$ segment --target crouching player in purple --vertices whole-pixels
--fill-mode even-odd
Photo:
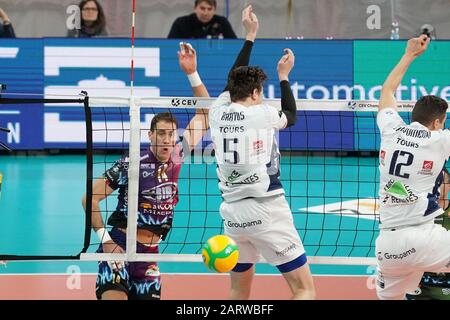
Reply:
[[[178,202],[178,179],[184,155],[183,150],[191,151],[202,138],[207,129],[208,120],[207,115],[207,110],[199,108],[177,143],[177,122],[174,116],[169,113],[156,114],[152,120],[149,133],[150,147],[140,153],[140,165],[137,222],[137,253],[158,253],[158,245],[160,241],[165,239],[172,225],[174,209]],[[128,157],[123,157],[104,173],[103,177],[95,181],[93,188],[92,207],[92,225],[100,239],[101,244],[97,252],[102,253],[125,253],[128,204]],[[121,299],[135,299],[139,300],[150,299],[161,299],[161,284],[160,273],[156,262],[112,262],[100,261],[96,285],[96,294],[98,299],[112,300]],[[185,54],[186,45],[182,45],[182,50],[178,54],[180,67],[188,76],[195,96],[204,96],[206,89],[196,71],[196,52],[192,50]],[[112,227],[112,231],[108,232],[102,217],[99,203],[113,193],[118,188],[118,203],[116,209],[106,223]],[[86,194],[81,202],[86,209]]]

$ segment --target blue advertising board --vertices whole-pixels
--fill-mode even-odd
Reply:
[[[16,94],[21,93],[20,97],[24,97],[30,95],[42,95],[44,85],[42,40],[2,40],[0,43],[0,83],[7,85],[7,92]],[[0,141],[5,142],[14,149],[40,149],[44,148],[43,132],[43,104],[35,104],[33,105],[2,105],[0,108],[0,127],[9,129],[11,133],[0,133]]]
[[[46,38],[42,39],[13,39],[0,41],[0,82],[8,86],[8,93],[39,94],[48,97],[67,95],[74,96],[85,90],[93,97],[127,97],[130,93],[130,61],[131,51],[129,39],[83,39]],[[354,67],[355,41],[271,40],[262,39],[255,43],[250,64],[262,67],[269,77],[263,89],[266,98],[280,98],[276,66],[286,47],[291,48],[296,55],[296,65],[290,76],[290,81],[295,97],[301,99],[336,99],[351,100],[357,98]],[[0,126],[11,128],[11,134],[0,133],[0,140],[9,143],[14,149],[85,148],[85,124],[83,107],[79,105],[47,105],[0,106]],[[361,123],[352,112],[318,112],[298,112],[299,120],[295,126],[280,134],[280,145],[281,149],[306,150],[371,150],[376,148],[376,127],[372,120],[365,126],[374,132],[365,132],[363,141],[354,131],[361,129]],[[177,56],[180,41],[160,39],[137,39],[135,54],[135,95],[149,97],[167,96],[172,97],[191,96],[192,92],[189,83],[178,65]],[[225,86],[227,75],[242,45],[242,40],[195,40],[191,41],[198,54],[198,70],[212,97],[219,95]],[[94,129],[109,128],[129,128],[127,108],[119,110],[106,108],[93,116]],[[141,119],[142,128],[148,127],[155,110],[144,107]],[[122,143],[124,135],[109,135],[110,143]],[[180,127],[184,127],[189,119],[180,111]],[[102,137],[94,135],[94,143],[101,145]],[[373,85],[369,88],[361,88],[371,94]]]

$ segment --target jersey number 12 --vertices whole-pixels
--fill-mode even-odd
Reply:
[[[402,175],[401,171],[403,166],[410,166],[413,162],[414,156],[412,153],[404,151],[396,150],[393,154],[390,166],[389,173],[389,174],[408,179],[410,175],[407,173],[403,173]],[[399,160],[399,156],[404,158],[402,159],[404,160]]]

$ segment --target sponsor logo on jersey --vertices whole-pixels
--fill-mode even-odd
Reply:
[[[228,181],[232,183],[238,178],[242,175],[241,174],[235,170],[233,170],[231,174],[227,179]]]
[[[385,186],[384,190],[386,194],[381,202],[386,205],[389,201],[392,204],[409,204],[419,199],[419,197],[413,192],[409,186],[399,181],[395,181],[391,179]]]
[[[253,142],[253,150],[255,154],[259,154],[264,153],[264,147],[263,142],[262,140],[258,140]]]
[[[155,171],[153,170],[149,171],[142,171],[142,177],[145,178],[154,176]]]
[[[141,209],[142,208],[144,213],[153,213],[157,211],[158,210],[167,211],[171,211],[174,209],[175,205],[172,203],[158,203],[154,204],[148,203],[142,203],[139,205]]]
[[[392,259],[397,260],[401,260],[417,252],[415,248],[412,248],[408,250],[401,253],[397,254],[384,253],[384,258],[389,260]]]
[[[400,132],[404,134],[409,137],[424,139],[428,139],[431,138],[431,132],[428,130],[426,130],[416,129],[404,126],[400,126],[395,129],[395,131]]]
[[[238,182],[229,182],[231,183],[226,182],[227,186],[229,184],[235,185],[252,184],[257,182],[261,179],[259,177],[256,173]],[[233,179],[235,181],[237,177]]]
[[[226,223],[227,226],[233,228],[240,228],[245,229],[245,228],[257,226],[262,224],[262,221],[260,220],[254,220],[256,221],[244,222],[240,223],[236,222],[228,221]]]
[[[159,185],[147,190],[143,190],[141,193],[144,198],[148,200],[161,202],[167,202],[173,200],[177,193],[177,184],[173,182],[166,182],[168,183],[163,183]]]
[[[149,203],[141,203],[139,204],[140,208],[145,209],[151,209],[152,207],[153,206]]]
[[[239,112],[223,112],[222,116],[221,117],[221,121],[240,121],[245,119],[245,116],[243,111]]]
[[[155,265],[150,265],[145,272],[145,276],[155,277],[160,276],[160,272],[158,267]]]
[[[382,252],[377,252],[377,259],[378,261],[382,261],[383,259]]]
[[[196,106],[197,104],[197,100],[195,99],[186,99],[174,98],[173,100],[172,98],[171,104],[172,106],[177,107],[181,105],[182,106]]]
[[[386,152],[384,150],[380,150],[380,163],[383,165],[385,165],[385,158]]]
[[[155,164],[153,163],[141,163],[140,165],[141,169],[155,169]]]
[[[294,243],[293,243],[284,249],[279,251],[275,251],[276,255],[279,256],[284,256],[289,252],[295,249],[296,247],[297,249],[297,245]]]
[[[433,174],[433,170],[434,161],[424,161],[423,163],[422,170],[419,171],[418,174],[423,175],[431,175]]]
[[[431,170],[433,167],[433,161],[424,161],[422,169],[426,169]]]

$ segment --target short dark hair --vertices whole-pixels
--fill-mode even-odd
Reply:
[[[178,128],[178,123],[176,119],[172,113],[168,112],[163,112],[157,114],[152,118],[150,130],[153,131],[156,129],[157,123],[162,121],[171,123],[175,124],[175,128]]]
[[[246,66],[242,66],[236,68],[231,71],[228,78],[228,82],[227,89],[229,90],[231,99],[233,102],[246,99],[252,94],[255,89],[261,91],[264,83],[267,79],[267,75],[265,73],[262,69],[258,67]]]
[[[82,0],[79,4],[80,11],[82,11],[85,5],[89,2],[94,2],[96,5],[98,12],[97,20],[93,23],[92,27],[95,31],[95,35],[100,35],[103,30],[105,29],[106,25],[106,20],[104,12],[102,7],[98,1],[96,0]],[[81,27],[85,26],[85,23],[83,19],[81,19]]]
[[[216,0],[195,0],[195,3],[194,7],[196,7],[203,2],[205,2],[209,4],[209,5],[215,7],[213,8],[217,8],[217,4]]]
[[[443,99],[439,97],[432,95],[428,95],[426,96],[422,96],[416,103],[413,109],[411,118],[412,122],[418,122],[425,126],[430,125],[434,120],[438,119],[442,119],[445,115],[447,111],[448,107],[448,103]]]

